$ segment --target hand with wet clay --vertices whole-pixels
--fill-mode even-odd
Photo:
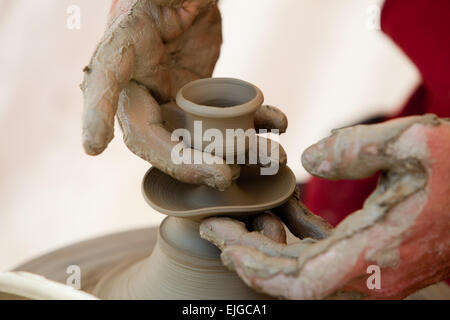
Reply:
[[[201,236],[217,245],[222,251],[221,257],[225,265],[236,271],[247,284],[257,290],[273,296],[289,299],[358,298],[374,299],[379,298],[403,298],[419,289],[450,277],[450,119],[440,119],[433,115],[424,115],[397,119],[380,124],[355,126],[333,131],[332,135],[306,150],[302,158],[303,165],[311,174],[328,179],[359,179],[371,176],[378,171],[382,172],[377,188],[366,201],[362,209],[350,215],[333,230],[319,217],[315,216],[294,199],[274,211],[301,240],[291,245],[286,244],[278,221],[272,216],[261,216],[252,233],[240,222],[227,218],[209,218],[201,224]],[[369,278],[378,269],[380,282]]]
[[[116,112],[124,135],[124,141],[130,150],[162,171],[183,182],[193,184],[205,184],[222,190],[226,189],[237,175],[235,170],[225,164],[174,164],[171,160],[171,150],[178,142],[171,141],[170,131],[180,126],[181,112],[174,102],[178,90],[192,80],[210,77],[219,56],[222,39],[221,30],[221,17],[215,0],[114,0],[112,6],[106,33],[97,48],[90,63],[85,69],[85,76],[81,87],[84,92],[83,133],[83,143],[86,152],[91,155],[97,155],[103,152],[113,137],[114,129],[114,119]],[[263,106],[255,113],[255,128],[277,128],[282,132],[286,131],[287,123],[285,115],[274,107]],[[282,165],[286,162],[285,154],[281,148],[279,160]]]

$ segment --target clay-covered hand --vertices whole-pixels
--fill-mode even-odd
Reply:
[[[276,210],[281,211],[284,218],[297,214],[301,219],[307,237],[291,245],[276,240],[276,236],[267,237],[259,232],[250,232],[238,221],[226,218],[209,218],[201,224],[201,235],[223,249],[222,260],[229,268],[234,269],[249,286],[273,296],[291,299],[317,299],[335,297],[368,298],[403,298],[420,288],[450,277],[450,119],[440,119],[431,115],[400,118],[381,124],[367,126],[363,125],[336,130],[333,134],[305,151],[302,160],[304,167],[314,175],[329,179],[358,179],[368,177],[381,170],[382,174],[377,188],[366,201],[362,209],[350,215],[332,231],[321,219],[313,216],[300,206],[296,209],[293,201]]]
[[[196,79],[210,77],[219,56],[222,39],[221,32],[221,17],[215,0],[114,0],[112,6],[106,32],[85,71],[85,75],[82,87],[85,103],[83,115],[83,143],[86,152],[91,155],[99,155],[113,138],[114,130],[114,117],[117,113],[127,147],[134,153],[164,172],[181,181],[193,184],[206,184],[221,190],[226,189],[231,183],[237,172],[225,164],[205,164],[175,165],[171,160],[171,150],[178,142],[171,141],[170,130],[177,126],[179,110],[174,101],[178,90],[187,83]],[[256,127],[278,128],[282,132],[286,130],[287,122],[286,117],[277,108],[261,107],[255,116]],[[283,151],[279,161],[283,162]]]

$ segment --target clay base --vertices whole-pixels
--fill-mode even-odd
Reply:
[[[244,284],[235,273],[230,271],[224,267],[220,259],[220,253],[217,248],[199,237],[198,223],[181,218],[167,217],[160,226],[157,243],[150,257],[132,265],[126,264],[119,266],[103,277],[92,294],[102,299],[149,299],[180,300],[184,299],[205,300],[236,299],[270,299],[270,297],[257,293]]]

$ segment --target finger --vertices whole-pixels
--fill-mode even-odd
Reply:
[[[286,166],[287,160],[287,156],[285,151],[279,143],[273,140],[258,136],[256,136],[256,142],[254,146],[250,146],[249,150],[249,154],[253,154],[251,156],[247,155],[249,158],[249,162],[259,166],[268,168],[273,167],[277,168]],[[161,110],[163,119],[164,126],[170,131],[185,127],[185,114],[179,106],[174,102],[170,102],[161,106]]]
[[[168,103],[161,105],[161,111],[164,125],[170,131],[172,131],[179,128],[183,128],[185,126],[186,122],[185,118],[185,114],[181,108],[176,104],[177,103],[173,101]]]
[[[437,117],[431,115],[410,117],[393,120],[381,124],[371,125],[361,125],[335,130],[331,136],[308,148],[303,154],[302,159],[302,163],[306,170],[312,174],[321,177],[334,180],[343,179],[359,179],[372,176],[376,172],[380,170],[386,170],[399,164],[400,159],[389,153],[389,146],[406,130],[413,125],[420,122],[430,122],[437,121]]]
[[[254,248],[243,246],[229,246],[221,254],[222,263],[230,269],[236,271],[242,280],[249,286],[258,291],[277,297],[290,298],[290,291],[293,287],[293,281],[297,280],[295,276],[298,271],[298,265],[296,260],[282,257],[275,257],[269,256]]]
[[[318,239],[318,240],[326,238],[332,233],[333,227],[325,220],[309,211],[307,207],[299,200],[298,188],[296,194],[289,199],[285,204],[270,210],[283,221],[291,232],[300,239],[309,238]]]
[[[85,75],[81,87],[84,93],[83,128],[83,145],[86,152],[91,155],[96,155],[101,153],[112,139],[114,132],[114,117],[116,112],[119,95],[121,91],[130,79],[134,69],[135,57],[135,52],[127,33],[122,28],[118,28],[106,36],[98,46],[93,56],[89,65],[84,69]]]
[[[279,134],[286,132],[288,125],[288,121],[286,115],[282,111],[277,108],[273,106],[268,105],[264,105],[260,107],[256,110],[254,122],[256,130],[264,129],[269,130],[279,130]]]
[[[263,242],[272,241],[256,231],[252,234],[248,231],[244,223],[234,219],[225,217],[212,217],[203,221],[200,226],[200,234],[202,238],[209,241],[222,250],[227,246],[240,244],[243,245],[248,245],[257,247],[261,247]]]
[[[278,169],[287,165],[287,155],[283,147],[277,142],[271,139],[269,139],[260,136],[256,136],[255,144],[251,143],[248,150],[247,155],[248,160],[246,161],[247,165],[253,166],[255,165],[259,166],[263,168],[267,168],[267,174],[276,174],[277,170],[272,170],[275,172],[270,173],[271,169]]]
[[[279,243],[286,244],[287,240],[286,239],[286,232],[283,224],[278,217],[269,212],[267,212],[255,217],[252,224],[254,230],[259,232],[270,239],[274,241]]]
[[[135,81],[130,81],[128,86],[124,89],[120,96],[118,115],[119,121],[123,131],[125,144],[134,153],[150,163],[157,168],[176,179],[183,182],[191,184],[205,184],[220,190],[224,190],[230,186],[232,182],[237,176],[238,172],[225,164],[219,164],[224,159],[215,159],[217,164],[208,164],[204,163],[198,164],[176,164],[172,157],[172,150],[180,143],[172,140],[171,135],[162,124],[162,115],[159,105],[149,93],[145,87],[138,85]],[[192,154],[192,160],[197,156],[202,160],[202,152],[186,148],[185,152]]]
[[[271,256],[283,256],[293,258],[297,258],[304,248],[313,242],[309,241],[301,242],[289,245],[275,241],[258,232],[249,232],[243,223],[234,219],[223,217],[213,217],[203,221],[200,226],[200,234],[203,239],[207,240],[215,245],[220,249],[223,250],[228,246],[237,245],[253,247]]]

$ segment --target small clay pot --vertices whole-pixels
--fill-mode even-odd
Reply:
[[[247,82],[238,79],[228,78],[207,78],[191,82],[181,88],[177,95],[176,102],[186,115],[185,128],[190,132],[191,140],[185,141],[190,147],[202,151],[212,142],[210,141],[203,141],[203,135],[206,130],[211,129],[215,129],[219,130],[223,139],[223,150],[222,154],[225,158],[226,154],[237,155],[247,151],[249,146],[249,139],[254,137],[254,115],[256,111],[262,104],[264,100],[262,92],[255,86]],[[248,133],[246,139],[244,148],[237,148],[239,142],[236,137],[227,138],[227,129],[242,129]],[[201,121],[201,129],[200,131],[197,122],[197,131],[195,128],[195,121]],[[253,134],[248,130],[253,128]]]

